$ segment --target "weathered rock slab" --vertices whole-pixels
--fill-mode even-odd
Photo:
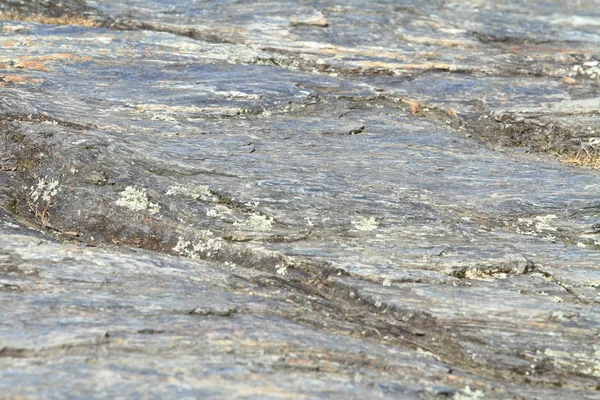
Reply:
[[[598,167],[600,61],[597,0],[569,6],[550,1],[378,2],[242,3],[135,0],[130,1],[0,1],[0,213],[0,387],[7,396],[41,398],[204,398],[378,398],[530,399],[599,398],[600,189]]]

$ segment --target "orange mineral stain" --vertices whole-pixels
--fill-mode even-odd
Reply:
[[[5,70],[8,62],[12,61],[12,67],[30,70],[47,72],[51,70],[49,65],[57,61],[66,60],[67,62],[78,61],[90,61],[91,57],[84,57],[66,53],[59,53],[55,54],[35,56],[21,56],[11,60],[0,60],[0,66]]]

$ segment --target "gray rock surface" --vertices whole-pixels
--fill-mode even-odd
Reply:
[[[600,146],[600,2],[450,1],[328,2],[127,1],[0,1],[0,225],[0,390],[9,398],[317,398],[600,399],[600,192],[598,150]]]

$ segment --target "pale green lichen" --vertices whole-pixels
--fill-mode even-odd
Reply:
[[[160,206],[158,204],[150,202],[147,196],[145,189],[138,189],[131,186],[127,186],[123,192],[121,192],[121,197],[116,201],[116,205],[127,208],[133,211],[147,211],[151,214],[155,214],[160,210]]]
[[[203,201],[212,200],[213,193],[210,190],[209,186],[203,185],[199,185],[191,187],[181,186],[174,186],[170,187],[166,194],[170,196],[180,196],[189,198],[195,200],[201,200]]]
[[[265,216],[256,214],[252,214],[246,221],[238,221],[234,222],[234,226],[239,227],[243,229],[255,230],[260,231],[270,231],[272,228],[273,219],[269,218]]]
[[[178,242],[173,249],[175,253],[192,258],[200,258],[203,256],[207,257],[215,255],[223,247],[223,243],[222,239],[218,237],[214,237],[214,233],[209,230],[201,230],[197,236],[195,242],[186,240],[182,237],[178,237]]]
[[[372,231],[378,228],[380,224],[376,221],[375,217],[371,217],[369,218],[361,218],[360,220],[356,221],[351,221],[352,225],[358,230],[363,231]]]
[[[58,180],[50,179],[49,181],[46,177],[39,179],[35,187],[31,187],[30,197],[36,202],[41,198],[45,203],[51,203],[54,196],[56,196],[59,190],[59,184]]]

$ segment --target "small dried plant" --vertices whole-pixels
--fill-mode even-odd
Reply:
[[[584,167],[596,169],[600,169],[600,139],[594,138],[589,138],[585,141],[580,139],[580,147],[576,153],[572,156],[568,157],[562,159],[563,162]]]
[[[29,194],[28,207],[33,214],[36,222],[40,225],[46,227],[51,227],[50,222],[50,209],[54,203],[54,198],[57,194],[59,190],[59,181],[52,179],[40,178],[36,186],[32,186]]]

